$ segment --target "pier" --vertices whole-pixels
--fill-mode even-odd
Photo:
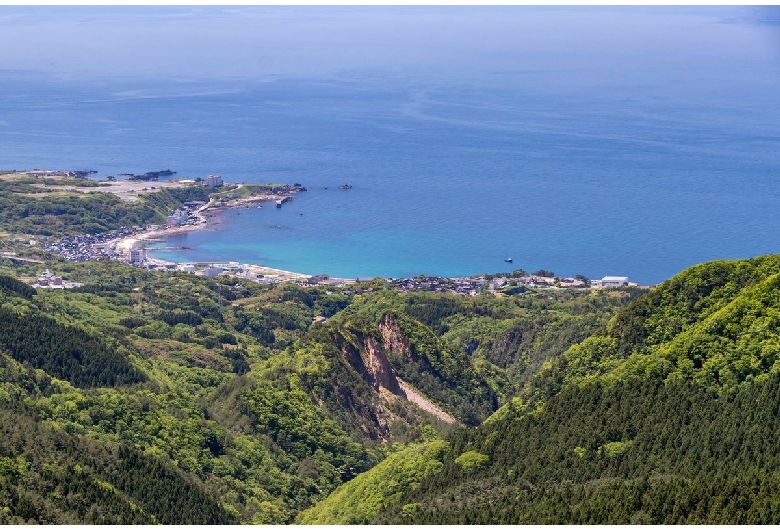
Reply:
[[[274,202],[276,202],[276,206],[277,208],[281,208],[283,203],[290,201],[294,199],[292,196],[285,196],[280,199],[278,199]]]

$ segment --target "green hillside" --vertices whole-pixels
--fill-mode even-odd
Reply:
[[[55,265],[65,278],[90,279],[86,286],[72,290],[34,291],[7,274],[0,277],[0,515],[5,523],[369,523],[574,523],[624,524],[633,523],[777,523],[780,519],[776,473],[780,434],[780,255],[718,262],[694,266],[653,289],[547,290],[465,296],[428,292],[398,293],[380,281],[359,288],[266,286],[235,278],[149,272],[110,261]]]
[[[55,192],[40,187],[44,182],[34,177],[17,177],[13,179],[6,178],[0,179],[0,226],[9,233],[51,236],[71,235],[87,233],[92,234],[116,229],[127,226],[165,223],[165,216],[188,200],[209,200],[209,190],[203,187],[165,188],[143,195],[135,202],[128,202],[109,192],[97,182],[87,180],[59,179],[52,184],[62,181],[63,189],[66,184],[72,187],[85,188],[95,192],[85,194],[72,191],[59,190]]]
[[[397,501],[387,503],[373,522],[386,523],[570,523],[628,524],[633,523],[767,524],[780,522],[777,470],[780,378],[777,343],[780,336],[780,256],[767,256],[748,260],[712,262],[693,267],[628,303],[599,331],[547,362],[515,399],[477,429],[452,433],[441,470],[429,475]]]
[[[386,466],[407,449],[449,435],[459,424],[476,426],[520,390],[529,370],[600,327],[636,292],[530,292],[507,296],[458,297],[441,293],[395,293],[380,284],[359,295],[350,289],[260,285],[236,278],[150,272],[106,260],[80,263],[25,265],[18,270],[51,267],[67,279],[87,282],[83,288],[35,291],[8,275],[0,275],[0,404],[4,411],[3,429],[22,427],[50,445],[38,446],[32,438],[14,434],[15,444],[2,446],[0,501],[4,522],[113,523],[162,522],[189,524],[214,522],[289,523],[300,513],[389,457]],[[192,507],[164,496],[182,494],[207,507],[201,519],[191,519]],[[403,493],[390,482],[379,487],[382,496]],[[565,331],[557,338],[545,333],[548,327]],[[416,474],[406,485],[418,484],[422,477]],[[141,474],[149,484],[138,490]]]
[[[197,477],[183,472],[168,462],[123,444],[97,442],[42,423],[35,413],[18,403],[13,406],[4,401],[0,403],[0,523],[5,524],[226,524],[238,522],[235,514],[224,508]]]
[[[386,507],[373,522],[429,524],[630,524],[776,524],[780,518],[777,469],[780,450],[779,423],[780,375],[774,374],[764,381],[749,383],[723,396],[688,383],[632,380],[605,386],[596,383],[569,387],[549,401],[543,413],[505,418],[472,432],[462,431],[450,438],[450,446],[440,471],[423,479],[420,485]],[[484,455],[481,465],[466,466],[464,455]]]
[[[436,440],[426,444],[407,447],[390,455],[375,467],[339,487],[328,497],[327,502],[322,502],[300,514],[296,521],[300,524],[366,524],[376,517],[384,506],[397,501],[408,491],[418,486],[422,479],[441,469],[443,457],[449,445],[444,440]]]
[[[766,378],[778,357],[778,324],[780,316],[780,256],[772,255],[747,260],[715,261],[692,267],[660,285],[644,296],[634,300],[612,318],[606,328],[571,348],[561,357],[547,364],[535,378],[533,397],[542,400],[557,393],[564,385],[592,380],[619,380],[633,376],[687,381],[714,389],[730,388],[742,382]]]

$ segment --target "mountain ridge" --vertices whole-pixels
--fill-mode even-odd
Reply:
[[[57,265],[63,277],[91,278],[90,284],[73,290],[29,292],[16,279],[0,282],[0,310],[46,323],[56,333],[96,344],[121,357],[136,377],[124,381],[108,378],[85,382],[53,368],[72,358],[85,363],[85,347],[41,349],[40,361],[32,361],[12,352],[30,352],[20,325],[15,316],[0,327],[0,401],[9,406],[24,401],[30,420],[105,448],[125,446],[189,476],[216,504],[219,513],[242,523],[288,523],[332,492],[409,447],[441,446],[459,424],[476,426],[523,389],[522,381],[544,360],[558,356],[575,339],[600,328],[614,311],[639,293],[635,290],[547,291],[467,297],[438,293],[399,293],[384,289],[381,281],[361,295],[333,287],[265,286],[234,278],[213,278],[143,271],[110,261]],[[37,521],[29,514],[45,512],[50,492],[37,473],[26,484],[34,510],[7,501],[9,521]],[[121,505],[89,496],[93,511],[118,524],[134,520]],[[117,491],[120,498],[128,498],[120,483],[91,474],[78,488],[82,491]],[[444,452],[419,449],[426,474],[440,469]],[[57,521],[86,521],[82,512],[63,504]],[[471,453],[459,461],[482,468],[483,456]],[[13,483],[0,487],[0,498],[12,499]],[[9,452],[6,463],[15,470],[19,453]],[[105,367],[118,375],[124,368],[118,364]],[[170,521],[187,519],[172,511]],[[425,480],[418,474],[407,488]],[[42,461],[34,454],[27,461]]]
[[[684,271],[619,309],[603,329],[546,362],[522,392],[475,430],[460,429],[448,437],[441,468],[421,478],[418,486],[377,510],[372,522],[398,524],[549,523],[608,524],[649,523],[766,524],[780,521],[780,506],[773,500],[780,487],[772,472],[777,460],[778,415],[780,315],[780,255],[772,255],[743,260],[723,260],[698,265]],[[327,500],[314,507],[326,514]]]

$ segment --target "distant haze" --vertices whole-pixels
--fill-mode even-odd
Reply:
[[[627,80],[638,82],[653,76],[658,69],[694,72],[699,62],[718,57],[725,62],[743,59],[746,48],[760,61],[762,54],[777,54],[775,13],[772,8],[578,7],[261,7],[39,7],[0,7],[0,70],[36,70],[65,76],[182,78],[186,79],[249,78],[258,80],[281,76],[315,76],[369,69],[395,74],[407,72],[468,75],[524,70],[565,69],[584,83],[604,68],[623,71]],[[731,24],[729,46],[722,46],[722,24]]]
[[[176,261],[247,261],[299,272],[347,277],[364,276],[465,275],[498,271],[550,269],[561,275],[625,275],[641,283],[656,283],[697,262],[778,252],[780,189],[780,9],[772,7],[498,7],[0,7],[0,168],[95,169],[98,177],[170,168],[187,179],[220,173],[227,182],[300,182],[311,189],[286,207],[232,211],[220,230],[183,235],[176,244],[193,250],[159,252]]]

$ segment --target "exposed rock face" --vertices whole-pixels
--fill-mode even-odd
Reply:
[[[401,331],[399,327],[395,316],[388,313],[382,317],[379,323],[378,328],[383,340],[383,345],[386,350],[397,355],[403,355],[411,359],[412,357],[412,350],[408,341]]]
[[[397,317],[391,313],[387,313],[381,319],[378,325],[379,331],[382,337],[382,341],[385,351],[397,357],[406,357],[409,361],[413,361],[417,363],[426,371],[430,371],[431,367],[429,361],[423,356],[418,355],[415,351],[414,347],[405,336],[398,323]]]
[[[369,372],[373,377],[377,390],[382,387],[397,395],[405,396],[397,379],[396,375],[387,358],[384,350],[374,337],[367,337],[364,342],[366,355],[364,362]]]
[[[407,383],[399,379],[386,354],[391,353],[411,360],[413,356],[413,348],[399,327],[395,316],[387,313],[379,322],[378,329],[381,340],[374,336],[347,332],[337,333],[335,337],[337,345],[345,359],[381,397],[388,398],[388,392],[409,402],[444,421],[456,423],[456,419],[433,403],[426,397]]]
[[[345,358],[361,375],[372,387],[378,393],[382,387],[396,395],[406,397],[399,384],[394,371],[387,358],[384,349],[373,336],[356,338],[362,343],[357,346],[338,333],[336,340],[338,346]]]

